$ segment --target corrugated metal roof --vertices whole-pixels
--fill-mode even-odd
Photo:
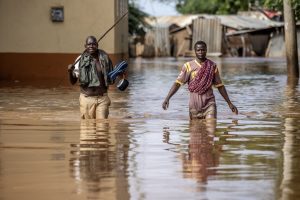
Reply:
[[[238,30],[257,29],[266,29],[272,27],[280,27],[284,25],[284,23],[282,22],[278,22],[266,19],[265,20],[259,19],[253,17],[241,15],[209,15],[201,14],[203,15],[197,14],[199,15],[189,15],[167,16],[162,16],[154,18],[147,18],[146,21],[152,26],[169,26],[173,24],[175,24],[179,26],[179,27],[183,27],[192,23],[193,19],[199,18],[200,17],[209,19],[212,18],[218,18],[221,20],[221,24],[225,26],[233,28]]]
[[[154,17],[148,18],[146,18],[146,22],[150,24],[152,26],[169,26],[173,24],[175,24],[179,26],[179,27],[183,27],[192,23],[192,20],[197,18],[202,15],[179,15],[177,16],[161,16],[153,18]]]
[[[239,11],[237,14],[237,15],[242,16],[247,16],[258,19],[263,20],[270,20],[266,15],[259,11]]]
[[[278,22],[270,20],[262,20],[247,16],[231,15],[217,15],[216,17],[220,19],[221,19],[221,24],[225,26],[233,28],[238,30],[255,29],[264,29],[274,27],[280,27],[284,25],[284,23],[282,22]]]

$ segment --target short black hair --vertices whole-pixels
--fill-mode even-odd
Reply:
[[[202,45],[206,47],[207,49],[207,46],[205,42],[203,41],[197,41],[194,45],[194,49],[195,49],[197,45]]]
[[[86,39],[86,45],[88,41],[88,39],[92,39],[93,41],[97,42],[97,40],[95,36],[88,36]]]

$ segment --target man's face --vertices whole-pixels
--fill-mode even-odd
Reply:
[[[205,58],[206,56],[207,51],[207,47],[205,45],[201,44],[197,44],[195,47],[195,53],[197,58],[201,60]]]
[[[93,54],[97,51],[98,47],[98,44],[96,40],[92,38],[88,38],[85,45],[86,50],[89,54]]]

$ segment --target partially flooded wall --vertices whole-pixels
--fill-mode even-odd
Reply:
[[[286,52],[285,51],[285,45],[283,33],[277,33],[279,34],[274,34],[274,36],[270,39],[268,47],[266,53],[266,57],[285,57]],[[298,28],[297,33],[297,40],[298,52],[298,56],[300,56],[300,31]]]
[[[66,75],[66,65],[73,62],[76,57],[84,50],[84,46],[85,38],[89,35],[94,35],[98,38],[113,25],[115,21],[127,11],[127,1],[123,0],[117,0],[113,1],[109,0],[91,0],[87,1],[81,0],[50,0],[46,1],[34,0],[0,0],[0,44],[0,57],[1,61],[0,66],[0,80],[6,80],[47,79],[60,78]],[[127,27],[128,21],[126,17],[119,23],[117,28],[113,29],[100,41],[99,46],[109,53],[115,62],[122,57],[126,57],[127,53],[127,35],[128,31]]]

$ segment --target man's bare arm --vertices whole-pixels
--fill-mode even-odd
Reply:
[[[77,78],[74,73],[74,67],[75,69],[74,65],[69,64],[71,65],[68,66],[69,80],[72,85],[73,85],[77,82]]]
[[[169,105],[169,101],[172,96],[177,92],[180,87],[180,84],[175,82],[172,86],[169,92],[162,105],[162,107],[165,111],[167,109]]]
[[[223,84],[222,86],[218,87],[218,89],[220,93],[225,100],[232,111],[233,112],[236,114],[238,114],[238,108],[237,110],[236,106],[233,105],[230,100],[225,87]]]

